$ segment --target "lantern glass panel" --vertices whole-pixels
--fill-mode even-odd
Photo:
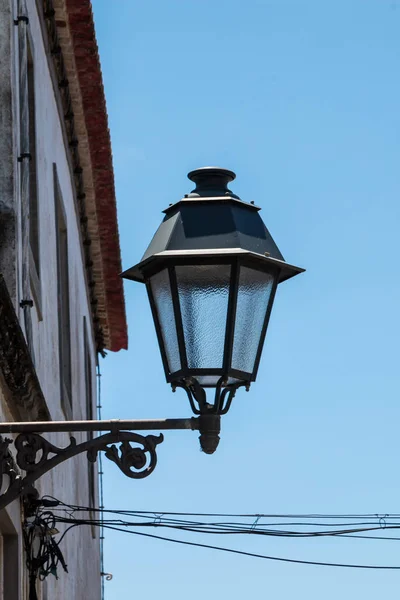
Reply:
[[[273,287],[274,279],[273,275],[244,266],[240,266],[240,271],[236,313],[232,357],[232,368],[250,373],[254,370],[255,362],[260,341],[263,327]]]
[[[168,269],[164,269],[157,273],[150,278],[150,285],[156,307],[160,327],[169,369],[171,373],[175,372],[181,369],[181,364],[175,319],[173,305]]]
[[[223,367],[224,348],[229,295],[231,265],[211,264],[205,265],[176,266],[176,272],[177,282],[187,359],[189,369],[217,369]]]

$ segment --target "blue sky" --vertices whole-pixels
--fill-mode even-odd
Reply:
[[[123,264],[125,269],[139,261],[162,217],[161,210],[193,189],[186,172],[197,167],[216,164],[236,171],[237,179],[231,187],[242,198],[260,205],[264,220],[287,261],[305,267],[308,272],[280,286],[274,306],[259,375],[249,394],[239,392],[229,414],[223,419],[221,446],[213,457],[200,453],[195,432],[168,432],[159,451],[159,463],[151,478],[137,482],[127,479],[111,464],[105,464],[105,506],[133,510],[262,513],[387,513],[399,512],[399,393],[400,285],[399,281],[400,157],[400,0],[248,0],[174,0],[153,2],[93,0],[94,10],[112,137]],[[105,569],[115,576],[106,586],[106,600],[145,596],[178,600],[228,597],[235,600],[259,595],[285,599],[398,598],[400,572],[369,572],[275,563],[115,533],[107,533]],[[173,395],[165,381],[144,287],[127,281],[126,292],[130,349],[102,360],[103,418],[154,418],[191,416],[183,391]],[[396,542],[319,539],[303,540],[268,538],[226,539],[199,537],[195,540],[289,558],[343,562],[400,565]]]

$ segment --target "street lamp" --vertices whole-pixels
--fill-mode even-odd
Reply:
[[[226,187],[236,176],[231,170],[214,167],[205,167],[189,172],[188,177],[197,185],[192,192],[165,210],[165,217],[140,262],[123,273],[122,277],[146,284],[166,378],[174,390],[179,386],[186,391],[193,412],[203,418],[200,441],[204,452],[213,453],[218,445],[219,417],[227,412],[237,389],[244,385],[248,391],[251,382],[255,381],[277,285],[305,270],[286,263],[259,214],[260,207],[243,201]],[[205,388],[216,388],[213,401],[207,400]]]
[[[21,496],[34,497],[38,494],[33,485],[41,476],[63,462],[81,453],[86,453],[88,460],[94,462],[101,451],[130,478],[141,479],[151,474],[157,463],[156,447],[163,441],[163,434],[142,436],[136,431],[199,430],[202,450],[211,455],[219,444],[220,416],[228,411],[237,389],[243,385],[248,391],[251,382],[255,381],[277,285],[302,272],[301,268],[286,263],[259,215],[259,207],[243,201],[226,187],[236,177],[232,171],[214,167],[206,167],[190,172],[188,177],[197,184],[192,192],[165,210],[165,217],[140,263],[125,271],[121,276],[146,284],[166,378],[174,390],[179,387],[185,390],[195,417],[178,419],[151,420],[69,421],[14,422],[0,423],[0,489],[5,475],[8,484],[0,496],[0,509]],[[29,396],[42,393],[27,345],[4,280],[0,275],[0,333],[13,351],[1,356],[11,389]],[[44,438],[40,433],[75,432],[109,432],[79,443],[72,436],[67,447],[59,448]],[[213,400],[207,399],[206,388],[215,388]],[[2,434],[17,434],[15,439],[2,438]],[[12,442],[16,450],[15,459],[9,448]]]

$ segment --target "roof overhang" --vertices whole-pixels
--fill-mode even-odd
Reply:
[[[262,255],[239,248],[230,248],[228,249],[192,250],[185,250],[165,251],[157,253],[146,259],[122,273],[122,278],[144,283],[146,279],[146,273],[151,272],[158,271],[172,263],[175,264],[181,260],[189,264],[195,261],[202,261],[206,262],[237,258],[244,260],[266,270],[271,267],[279,271],[278,280],[278,284],[292,277],[305,271],[305,269],[290,264],[282,260]]]
[[[92,291],[91,305],[96,307],[92,317],[101,330],[104,348],[114,351],[127,348],[127,328],[123,284],[119,276],[121,269],[121,261],[111,145],[105,97],[91,4],[90,0],[53,0],[54,15],[48,10],[50,2],[46,0],[44,4],[46,19],[53,19],[59,45],[71,102],[72,116],[67,125],[67,132],[73,126],[77,146],[71,146],[71,154],[76,165],[76,156],[79,157],[79,172],[83,178],[84,204],[87,231],[90,242],[90,264],[91,268],[89,285]],[[54,59],[56,67],[61,58],[55,55]]]

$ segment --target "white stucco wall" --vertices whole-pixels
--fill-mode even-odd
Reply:
[[[33,333],[36,369],[52,420],[62,420],[66,418],[60,399],[58,319],[55,209],[53,164],[56,165],[68,230],[68,247],[72,373],[72,419],[87,419],[84,359],[84,334],[83,321],[86,316],[91,359],[93,390],[93,415],[96,415],[96,400],[95,351],[77,214],[72,176],[53,84],[35,0],[27,0],[27,6],[35,74],[37,157],[40,251],[41,311],[36,306],[32,309]],[[63,540],[61,548],[68,566],[69,574],[65,574],[60,567],[58,582],[52,575],[47,580],[42,598],[72,599],[100,599],[99,531],[93,539],[91,527],[81,526],[70,531]],[[36,485],[41,495],[52,495],[65,502],[87,506],[89,502],[88,462],[85,456],[79,456],[57,467]],[[12,95],[8,98],[12,103],[13,160],[17,165],[18,143],[18,27],[3,18],[4,12],[0,17],[0,32],[8,27],[11,31],[11,79]],[[16,306],[19,306],[21,282],[21,223],[18,221],[16,271],[17,275]],[[68,445],[69,439],[67,434],[45,436],[58,447]],[[15,209],[18,217],[20,202],[17,170],[13,183]],[[13,4],[13,18],[17,17],[17,1],[0,0],[0,11]],[[6,408],[0,392],[0,419],[7,419]],[[76,433],[77,442],[83,441],[87,435]],[[8,512],[16,519],[15,506],[15,502]],[[23,317],[20,309],[20,320],[23,327]],[[19,530],[18,517],[14,527]],[[6,102],[4,93],[0,101]]]

